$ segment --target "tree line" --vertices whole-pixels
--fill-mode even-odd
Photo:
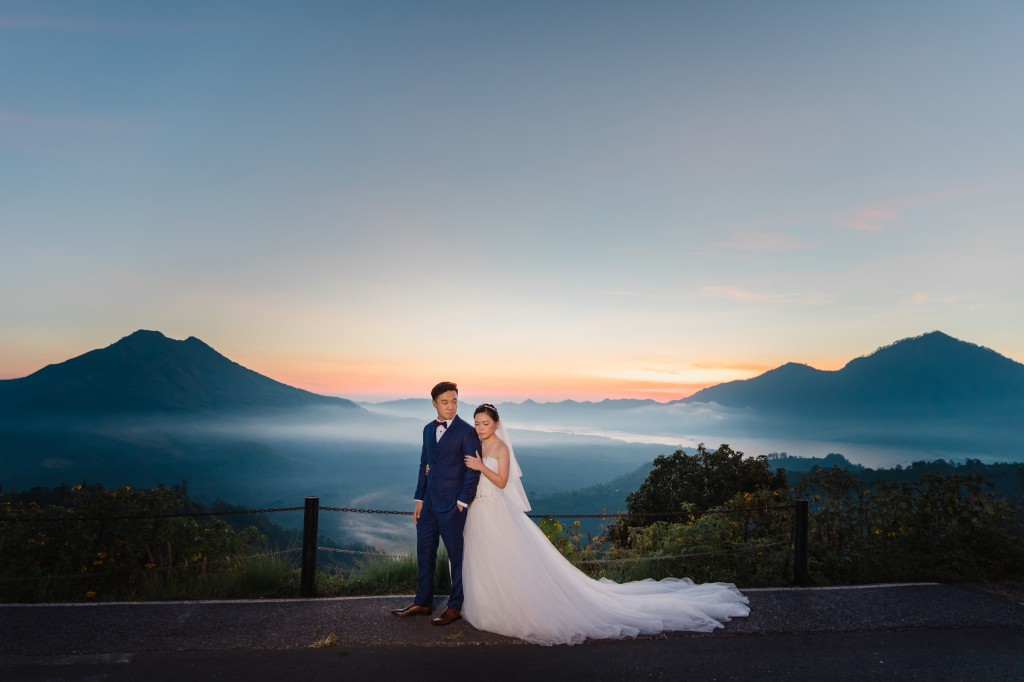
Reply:
[[[672,576],[735,583],[742,587],[787,585],[793,582],[793,507],[798,498],[809,501],[809,570],[812,583],[826,585],[900,581],[1019,581],[1024,559],[1024,507],[1020,499],[1023,465],[996,466],[1003,480],[997,490],[984,463],[919,463],[891,470],[842,467],[837,459],[795,473],[775,466],[783,457],[747,456],[725,444],[712,450],[701,444],[692,454],[681,450],[655,458],[641,484],[625,498],[625,507],[610,524],[597,527],[569,518],[539,520],[541,529],[564,555],[589,574],[621,581]],[[0,601],[81,601],[108,599],[218,598],[297,595],[299,532],[276,525],[263,515],[227,514],[241,509],[219,501],[207,506],[190,499],[185,482],[146,490],[83,484],[0,495]],[[395,593],[411,589],[415,581],[415,559],[334,553],[321,557],[318,584],[328,586],[332,594]],[[167,516],[219,512],[221,516]],[[322,538],[323,545],[343,546]]]
[[[626,498],[626,508],[602,535],[573,536],[572,528],[562,530],[578,557],[592,556],[595,546],[621,559],[648,559],[644,561],[600,564],[591,572],[620,578],[686,576],[699,580],[725,580],[748,586],[786,584],[792,580],[792,506],[797,498],[809,501],[809,568],[812,582],[823,585],[916,580],[954,581],[1019,580],[1024,560],[1024,511],[1019,493],[1024,465],[1006,465],[995,469],[1004,475],[1003,491],[997,491],[982,462],[916,464],[887,471],[816,466],[795,476],[771,464],[779,459],[766,456],[747,457],[725,444],[712,451],[701,444],[692,455],[681,450],[656,458],[646,480]]]

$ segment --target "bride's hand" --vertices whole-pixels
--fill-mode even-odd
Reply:
[[[470,469],[478,471],[482,471],[484,467],[482,460],[478,451],[477,450],[475,456],[465,456],[465,465]]]

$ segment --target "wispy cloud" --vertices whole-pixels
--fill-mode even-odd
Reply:
[[[917,304],[926,303],[932,298],[931,295],[923,292],[914,293],[914,294],[908,298],[903,300],[906,303]]]
[[[706,285],[699,288],[699,295],[705,297],[714,297],[743,302],[774,303],[817,304],[826,301],[826,296],[819,292],[804,292],[784,293],[761,291],[753,291],[729,285]]]
[[[631,382],[648,387],[660,385],[669,385],[673,387],[686,387],[693,390],[726,381],[749,378],[770,368],[759,366],[755,370],[747,366],[734,367],[729,365],[719,366],[690,364],[672,368],[650,367],[614,370],[601,372],[596,375],[602,378]]]
[[[835,222],[843,228],[859,231],[878,233],[899,224],[900,220],[900,215],[892,209],[881,207],[865,207],[837,214],[834,218]]]
[[[832,211],[789,215],[761,220],[734,226],[738,231],[728,240],[718,245],[728,248],[766,251],[777,250],[814,248],[814,245],[783,233],[771,231],[771,228],[819,228],[823,225],[864,232],[878,233],[899,225],[903,216],[892,206],[902,202],[886,202],[886,203]]]
[[[929,303],[942,303],[944,304],[955,303],[962,300],[962,297],[952,296],[936,296],[928,292],[916,292],[901,301],[906,304],[917,305]]]

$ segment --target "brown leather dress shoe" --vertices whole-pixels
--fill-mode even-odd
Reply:
[[[415,603],[403,609],[392,610],[391,613],[396,616],[404,617],[418,615],[431,615],[433,611],[432,607],[416,605]]]
[[[438,617],[431,620],[433,625],[443,626],[448,625],[462,618],[459,610],[449,607]]]

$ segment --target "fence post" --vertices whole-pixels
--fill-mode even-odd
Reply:
[[[311,598],[315,596],[315,578],[318,529],[319,497],[306,497],[304,513],[300,592],[300,597]]]
[[[794,512],[794,576],[796,585],[807,585],[809,581],[808,574],[808,500],[796,500]]]

